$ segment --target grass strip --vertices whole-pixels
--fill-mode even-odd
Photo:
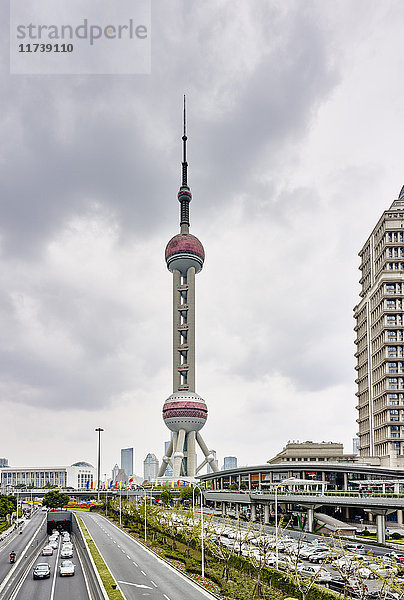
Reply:
[[[112,576],[105,562],[100,554],[83,521],[80,516],[76,515],[78,521],[84,537],[90,550],[93,559],[104,586],[110,600],[124,600],[124,597],[118,588],[114,589],[116,585],[115,579]]]

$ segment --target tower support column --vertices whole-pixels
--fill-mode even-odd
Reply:
[[[174,479],[180,478],[182,461],[184,457],[185,430],[181,429],[178,433],[178,435],[174,449],[173,460],[173,475]]]

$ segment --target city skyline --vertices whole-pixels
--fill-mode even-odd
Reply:
[[[197,392],[208,401],[210,413],[202,434],[220,458],[235,453],[240,465],[263,463],[277,453],[289,439],[343,442],[348,453],[357,431],[353,310],[359,295],[359,252],[381,214],[392,204],[404,182],[401,155],[402,90],[400,38],[404,9],[400,2],[367,2],[250,3],[224,1],[221,6],[176,0],[170,9],[157,0],[153,9],[153,51],[151,75],[96,77],[10,75],[6,58],[1,65],[1,132],[7,146],[0,162],[0,267],[2,274],[0,364],[1,413],[5,423],[0,450],[11,466],[49,464],[43,440],[53,447],[53,464],[97,463],[97,438],[93,428],[102,426],[101,471],[110,473],[123,447],[135,446],[135,473],[139,473],[147,453],[162,457],[167,431],[160,414],[171,376],[171,282],[162,260],[165,244],[177,228],[176,197],[180,160],[178,148],[183,93],[187,94],[190,176],[193,197],[191,231],[200,237],[206,250],[205,269],[197,276]],[[8,57],[8,8],[0,6],[3,57]],[[181,27],[181,39],[169,33]]]

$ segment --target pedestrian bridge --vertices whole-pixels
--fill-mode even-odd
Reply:
[[[356,492],[304,492],[281,490],[275,490],[254,492],[244,491],[204,491],[205,500],[212,501],[222,506],[222,513],[225,514],[229,505],[234,505],[237,513],[240,506],[245,505],[250,506],[251,519],[255,520],[257,507],[262,505],[264,514],[264,522],[269,522],[270,508],[275,504],[298,505],[307,510],[308,520],[308,530],[313,532],[314,516],[314,511],[322,506],[345,507],[358,507],[376,516],[377,532],[377,540],[381,543],[385,543],[385,516],[390,513],[404,509],[404,496],[396,494],[384,495],[380,494],[362,495]]]

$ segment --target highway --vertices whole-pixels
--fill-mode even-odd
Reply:
[[[0,599],[11,600],[70,600],[74,598],[81,600],[91,600],[87,587],[81,563],[76,548],[75,540],[73,535],[73,561],[76,566],[74,577],[60,577],[58,571],[60,563],[61,540],[51,556],[42,556],[41,551],[47,540],[45,525],[46,514],[37,513],[31,520],[33,522],[25,526],[26,530],[23,535],[19,535],[0,552],[1,568],[1,582],[10,570],[15,568],[15,577],[11,577],[8,584],[0,593]],[[29,535],[29,529],[32,535],[42,520],[40,530],[26,552],[25,551],[20,564],[9,565],[9,554],[11,549],[17,552],[17,557],[21,556],[23,540],[18,539]],[[39,580],[34,580],[32,574],[34,566],[41,562],[48,563],[51,568],[51,574],[49,579]],[[7,570],[3,568],[8,563]]]
[[[138,600],[145,595],[150,600],[203,600],[216,598],[208,592],[198,586],[145,548],[138,542],[102,516],[94,513],[84,513],[80,514],[91,536],[95,542],[126,600]]]
[[[22,535],[17,532],[11,534],[0,543],[0,598],[1,596],[1,584],[11,570],[16,569],[15,565],[9,563],[9,555],[11,551],[16,551],[17,562],[21,555],[25,550],[25,553],[38,544],[45,534],[45,529],[44,525],[47,514],[38,510],[30,519],[26,521],[22,527]],[[38,530],[36,537],[30,541],[34,534]]]

